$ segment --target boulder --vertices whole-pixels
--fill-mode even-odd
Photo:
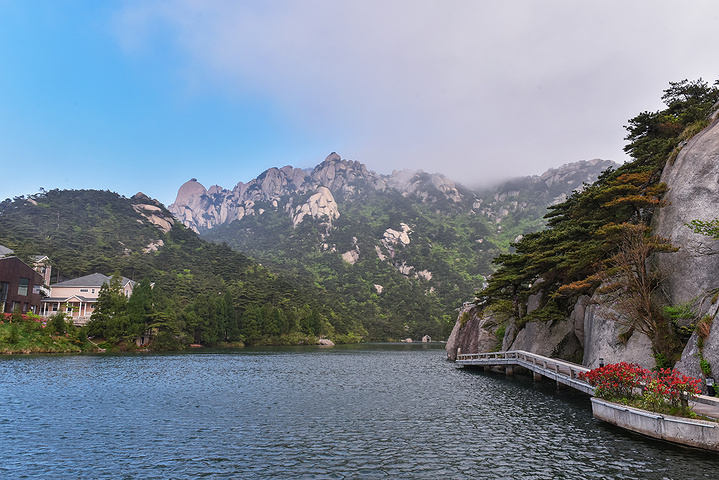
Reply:
[[[326,216],[330,223],[340,217],[340,213],[338,207],[330,190],[326,187],[319,187],[317,192],[308,199],[306,203],[297,206],[295,214],[293,218],[293,226],[296,226],[303,221],[305,216],[309,215],[316,220]]]

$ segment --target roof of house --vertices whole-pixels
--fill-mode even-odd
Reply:
[[[0,245],[0,257],[9,256],[14,254],[14,252],[13,250],[2,245]]]
[[[51,285],[51,287],[91,287],[99,288],[106,283],[110,283],[112,277],[97,273],[69,280]],[[137,283],[123,276],[120,283],[123,287],[130,283],[134,286]]]

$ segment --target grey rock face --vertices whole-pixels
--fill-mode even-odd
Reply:
[[[590,303],[591,298],[586,295],[581,295],[577,302],[568,321],[574,325],[574,331],[575,335],[579,341],[582,348],[585,346],[585,316],[587,307]]]
[[[664,198],[669,203],[658,211],[654,219],[654,232],[658,235],[670,238],[673,244],[681,249],[678,252],[658,255],[658,264],[667,277],[665,286],[671,300],[674,304],[690,301],[708,290],[719,286],[719,242],[693,232],[685,224],[695,219],[709,221],[719,216],[719,130],[719,123],[715,121],[711,126],[697,135],[682,149],[673,165],[667,164],[661,178],[670,187]]]
[[[699,349],[699,334],[696,330],[691,337],[684,350],[681,358],[674,367],[684,374],[690,376],[703,379],[705,377],[700,366],[700,360],[702,355],[712,368],[712,373],[715,377],[719,377],[719,320],[715,319],[719,308],[719,303],[714,303],[709,308],[707,314],[709,317],[714,318],[708,336],[704,341],[703,349]]]
[[[636,332],[624,344],[620,339],[620,334],[626,329],[615,321],[618,314],[605,304],[601,303],[601,298],[595,295],[586,307],[584,317],[584,353],[582,364],[591,368],[599,367],[599,359],[603,357],[605,364],[624,362],[637,364],[646,368],[652,368],[655,364],[652,354],[651,341],[643,334]]]
[[[480,310],[471,304],[465,304],[461,310],[456,323],[447,341],[446,348],[447,355],[450,360],[456,360],[458,352],[463,353],[470,353],[485,352],[494,350],[497,345],[497,338],[494,333],[497,325],[495,319],[488,315],[482,315]],[[466,316],[466,320],[462,326],[461,319]]]
[[[699,317],[706,314],[715,318],[717,307],[716,302],[706,300],[712,296],[710,292],[719,287],[719,241],[694,232],[685,224],[695,219],[709,221],[719,217],[719,138],[719,121],[715,120],[711,125],[691,139],[678,155],[675,162],[666,166],[661,178],[670,188],[664,198],[668,203],[654,217],[654,232],[658,235],[671,238],[673,245],[679,247],[679,252],[657,254],[657,264],[666,277],[664,287],[670,302],[676,304],[691,302]],[[690,339],[676,368],[688,375],[702,378],[698,355],[697,336],[696,332]],[[719,375],[719,329],[715,320],[704,346],[703,355]]]
[[[568,322],[564,321],[546,322],[528,322],[517,334],[514,340],[508,350],[522,350],[553,358],[576,359],[581,349],[580,343],[574,333],[574,326]]]

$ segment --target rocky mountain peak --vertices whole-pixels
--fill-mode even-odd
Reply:
[[[179,188],[176,201],[175,203],[179,203],[188,204],[194,198],[199,198],[208,193],[204,186],[197,181],[198,180],[194,178],[184,183],[180,188]]]
[[[389,175],[382,175],[369,170],[361,162],[344,159],[333,151],[311,171],[295,168],[289,165],[279,168],[273,167],[247,183],[239,182],[231,191],[215,185],[208,190],[194,178],[180,186],[176,201],[168,208],[178,220],[195,231],[206,230],[268,209],[287,212],[295,226],[306,219],[326,215],[330,222],[340,216],[335,196],[349,202],[369,191],[383,192],[393,190],[408,198],[414,198],[419,202],[435,205],[439,210],[449,208],[477,208],[482,204],[482,212],[500,218],[512,209],[521,208],[521,203],[501,207],[503,214],[492,213],[490,204],[514,196],[513,192],[526,189],[533,184],[542,184],[544,189],[556,190],[566,198],[565,189],[581,187],[583,181],[592,181],[601,170],[615,164],[602,160],[593,160],[564,165],[556,169],[551,169],[541,176],[527,177],[517,185],[506,184],[494,202],[484,202],[476,193],[457,184],[442,174],[409,169],[395,170]],[[547,204],[559,198],[550,197]]]

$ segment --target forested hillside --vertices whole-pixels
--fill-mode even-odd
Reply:
[[[138,281],[146,280],[155,284],[148,307],[133,315],[125,307],[116,312],[114,323],[94,333],[118,341],[127,340],[140,329],[151,325],[158,329],[156,347],[178,347],[191,343],[214,345],[222,342],[275,343],[305,341],[314,342],[316,337],[322,335],[332,336],[336,341],[352,341],[365,333],[356,316],[340,302],[309,284],[273,274],[256,262],[224,245],[204,241],[195,233],[176,223],[169,212],[159,203],[139,194],[129,199],[107,191],[83,190],[53,191],[0,202],[0,243],[15,250],[17,255],[29,261],[31,255],[42,254],[50,257],[54,269],[53,278],[62,280],[97,272],[109,275],[117,273]]]
[[[492,259],[509,249],[514,239],[545,227],[543,218],[548,205],[562,201],[574,190],[595,179],[600,171],[614,164],[603,160],[584,161],[550,170],[541,176],[521,177],[484,191],[472,191],[438,174],[406,170],[384,176],[368,170],[362,163],[344,160],[334,153],[310,172],[288,167],[269,170],[247,184],[240,183],[230,191],[214,186],[207,190],[194,179],[182,186],[170,210],[189,227],[198,230],[204,238],[225,243],[260,260],[274,270],[303,278],[334,298],[341,299],[351,311],[357,312],[371,339],[418,339],[426,335],[442,340],[449,335],[458,307],[471,298],[493,271]]]

